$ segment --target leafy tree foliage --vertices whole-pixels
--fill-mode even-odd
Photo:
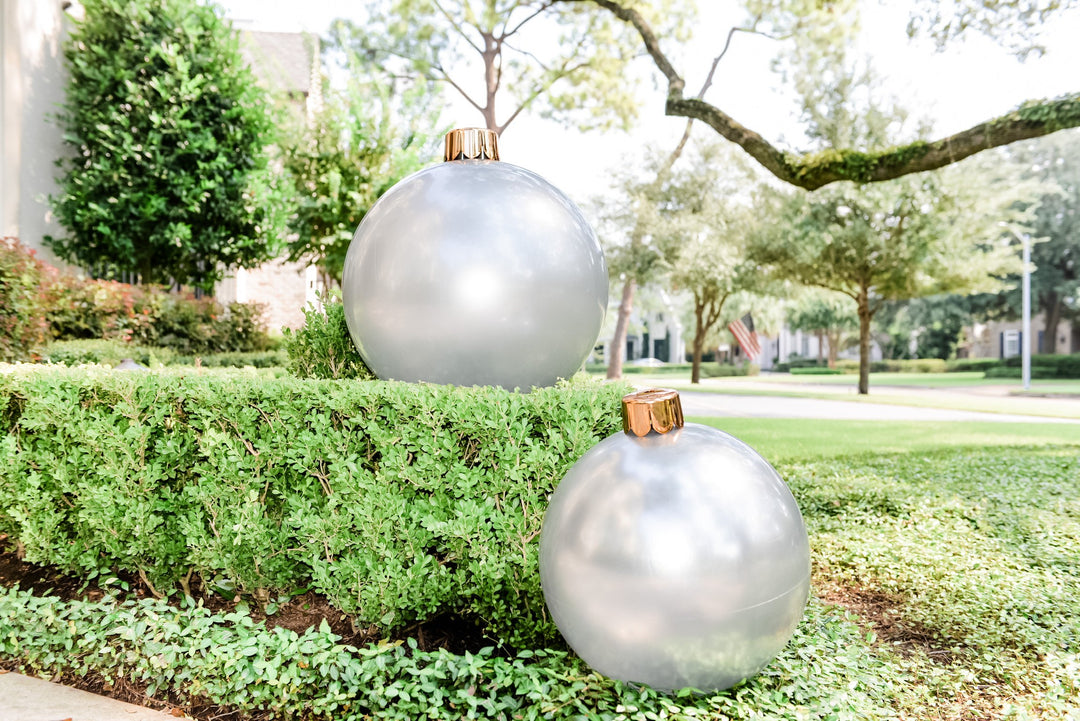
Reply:
[[[196,0],[84,0],[85,20],[78,23],[63,49],[70,75],[62,118],[66,141],[74,153],[61,161],[60,194],[53,199],[53,210],[70,235],[45,240],[58,256],[106,275],[132,271],[145,282],[194,284],[209,289],[228,267],[250,267],[277,254],[282,217],[267,153],[273,127],[265,98],[242,60],[236,36],[214,8]]]
[[[1001,224],[1022,219],[1016,203],[1031,198],[1032,188],[1009,178],[995,178],[989,169],[967,165],[943,174],[923,174],[891,182],[861,186],[845,183],[810,194],[800,192],[778,199],[777,212],[782,221],[755,238],[752,256],[786,279],[843,293],[855,301],[859,320],[860,354],[859,393],[868,393],[871,322],[885,301],[914,298],[943,293],[972,293],[999,287],[1001,277],[1016,267],[1018,259],[1003,239]]]
[[[398,74],[412,74],[443,83],[461,96],[481,114],[485,127],[501,133],[523,112],[535,112],[585,128],[625,126],[636,116],[635,83],[628,80],[625,67],[638,51],[633,31],[607,14],[553,0],[377,0],[369,4],[370,17],[361,24],[338,20],[332,31],[334,39]],[[671,32],[692,6],[660,0],[653,9],[643,7],[649,18]]]
[[[348,55],[346,81],[340,89],[324,83],[322,107],[312,114],[307,123],[299,124],[283,144],[283,163],[295,187],[295,213],[288,222],[294,235],[288,244],[291,260],[307,259],[319,266],[326,279],[340,284],[347,249],[360,222],[377,199],[405,176],[438,157],[436,146],[442,135],[438,128],[439,105],[428,83],[395,82],[353,55]]]
[[[1063,318],[1077,318],[1080,314],[1080,136],[1074,130],[1066,133],[1032,142],[1016,148],[1013,157],[1025,167],[1027,176],[1042,182],[1048,189],[1039,199],[1028,227],[1024,229],[1037,241],[1031,245],[1032,261],[1035,267],[1031,277],[1034,311],[1044,313],[1045,327],[1043,353],[1057,353],[1057,327]],[[1019,296],[1019,290],[1014,290],[1012,295]]]
[[[692,300],[694,332],[691,349],[692,358],[691,383],[699,383],[701,361],[707,339],[722,318],[727,300],[738,291],[761,290],[763,279],[756,264],[746,257],[747,241],[754,231],[758,216],[749,196],[742,191],[747,182],[747,175],[739,172],[720,172],[721,168],[738,168],[738,162],[720,146],[714,143],[698,147],[690,160],[674,168],[669,179],[661,185],[662,202],[658,205],[653,232],[665,254],[664,261],[670,269],[669,280],[673,287],[688,294]],[[718,162],[719,155],[726,156],[727,162]]]
[[[833,292],[816,290],[804,293],[787,309],[787,324],[793,330],[799,330],[816,334],[818,344],[818,362],[823,361],[824,349],[827,341],[827,362],[829,368],[836,368],[837,353],[841,348],[845,333],[858,328],[858,319],[850,299]]]
[[[973,309],[976,305],[972,296],[946,295],[937,295],[906,301],[886,302],[875,318],[875,325],[878,329],[876,337],[885,357],[890,359],[927,358],[954,359],[964,338],[964,329],[972,324],[974,318]]]
[[[648,17],[649,4],[627,0],[557,0],[568,4],[593,4],[608,11],[633,27],[667,84],[666,114],[699,120],[742,149],[759,164],[785,183],[811,190],[845,179],[863,183],[891,180],[915,173],[942,168],[983,151],[1080,125],[1080,92],[1056,98],[1030,101],[1009,112],[938,140],[916,140],[896,145],[896,140],[881,145],[831,146],[820,151],[799,153],[782,149],[705,99],[685,97],[685,81],[660,41],[669,42]],[[1068,0],[986,0],[957,0],[941,4],[920,0],[912,13],[911,32],[931,32],[943,42],[975,27],[1016,48],[1034,48],[1029,31],[1060,8],[1074,4]],[[802,27],[823,39],[841,47],[859,25],[851,0],[807,3],[800,0],[754,0],[745,4],[750,13],[765,17],[778,28]],[[920,10],[931,5],[939,10],[925,19]],[[801,39],[803,33],[774,33]]]

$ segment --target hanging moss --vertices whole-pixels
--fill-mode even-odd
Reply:
[[[935,150],[941,150],[949,138],[933,142],[919,141],[880,150],[867,152],[844,149],[830,149],[804,155],[784,154],[784,165],[799,185],[811,189],[839,180],[848,180],[860,183],[881,179],[881,171],[905,167]],[[1074,93],[1050,100],[1032,101],[1023,104],[1009,113],[985,123],[986,133],[991,136],[1005,137],[1005,141],[979,147],[973,151],[969,148],[958,148],[957,157],[962,158],[983,149],[1025,138],[1048,134],[1063,129],[1080,126],[1080,93]],[[1040,131],[1032,135],[1031,128],[1036,128]]]

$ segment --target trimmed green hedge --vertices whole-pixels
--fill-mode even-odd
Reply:
[[[689,363],[669,363],[661,366],[635,365],[631,362],[622,364],[622,373],[626,375],[643,374],[656,375],[679,374],[689,374],[693,365]],[[590,363],[585,366],[585,370],[591,374],[605,374],[607,370],[607,365],[594,363]]]
[[[1022,378],[1022,367],[1012,367],[1000,366],[986,370],[984,377],[988,379],[1018,379]],[[1063,378],[1059,374],[1058,369],[1052,366],[1032,365],[1031,370],[1031,379],[1054,379]]]
[[[827,367],[808,366],[804,367],[796,367],[790,368],[790,375],[836,375],[843,374],[844,371],[837,369],[832,369]]]
[[[872,361],[870,365],[870,371],[874,373],[942,373],[947,370],[946,361],[934,358],[926,359],[907,359]],[[837,361],[837,368],[846,373],[858,373],[859,361],[846,359]]]
[[[52,363],[73,366],[87,364],[114,366],[125,358],[130,358],[148,367],[167,366],[194,366],[197,357],[202,367],[242,368],[250,366],[257,368],[287,367],[289,359],[285,350],[210,353],[196,356],[179,355],[174,349],[133,345],[116,340],[89,339],[87,340],[55,341],[42,351],[42,360]]]
[[[103,369],[62,369],[25,366],[0,374],[0,530],[24,546],[27,560],[91,575],[117,569],[137,574],[161,593],[188,579],[261,596],[311,587],[358,621],[390,631],[445,612],[472,618],[510,645],[558,639],[544,611],[537,569],[537,539],[548,496],[572,464],[593,445],[620,428],[619,400],[628,387],[586,381],[520,395],[496,389],[375,382],[265,379],[242,373],[187,374],[179,371],[119,374]]]
[[[986,371],[1001,365],[1001,360],[994,358],[965,358],[946,361],[946,372]]]
[[[1033,373],[1035,368],[1042,368],[1047,373],[1052,373],[1052,375],[1039,376],[1049,378],[1080,378],[1080,353],[1066,355],[1062,354],[1053,355],[1049,354],[1038,354],[1030,356]],[[1022,365],[1022,356],[1015,356],[1004,360],[1003,365],[1007,368],[1021,369]]]

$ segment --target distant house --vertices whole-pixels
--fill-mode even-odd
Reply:
[[[994,358],[1003,359],[1021,355],[1024,341],[1022,331],[1022,323],[1019,319],[1014,321],[984,323],[978,323],[965,330],[966,340],[958,350],[958,356],[970,358]],[[1067,320],[1060,320],[1057,327],[1056,353],[1061,354],[1080,353],[1080,323],[1074,323]],[[1046,337],[1044,315],[1040,313],[1031,317],[1031,337],[1027,340],[1031,354],[1049,353],[1049,343]]]
[[[638,291],[638,299],[631,313],[623,357],[624,363],[653,359],[669,363],[685,363],[686,353],[683,326],[679,317],[680,309],[667,292],[654,287],[647,287]],[[611,344],[617,318],[620,299],[614,296],[610,299],[606,321],[591,361],[609,365],[611,354]]]

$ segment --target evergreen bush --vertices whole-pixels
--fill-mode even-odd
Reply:
[[[283,246],[285,205],[268,161],[274,126],[265,93],[258,87],[241,54],[238,37],[213,5],[191,0],[84,0],[85,19],[77,22],[63,48],[69,79],[61,119],[70,151],[61,162],[60,193],[52,199],[53,211],[69,234],[45,240],[59,257],[103,275],[126,272],[139,274],[144,283],[197,285],[209,290],[227,267],[250,267],[275,256]]]
[[[288,368],[293,375],[301,378],[374,380],[375,375],[366,365],[349,334],[340,293],[331,293],[320,298],[320,306],[310,305],[304,308],[305,325],[297,330],[283,329],[283,343],[289,359]]]

